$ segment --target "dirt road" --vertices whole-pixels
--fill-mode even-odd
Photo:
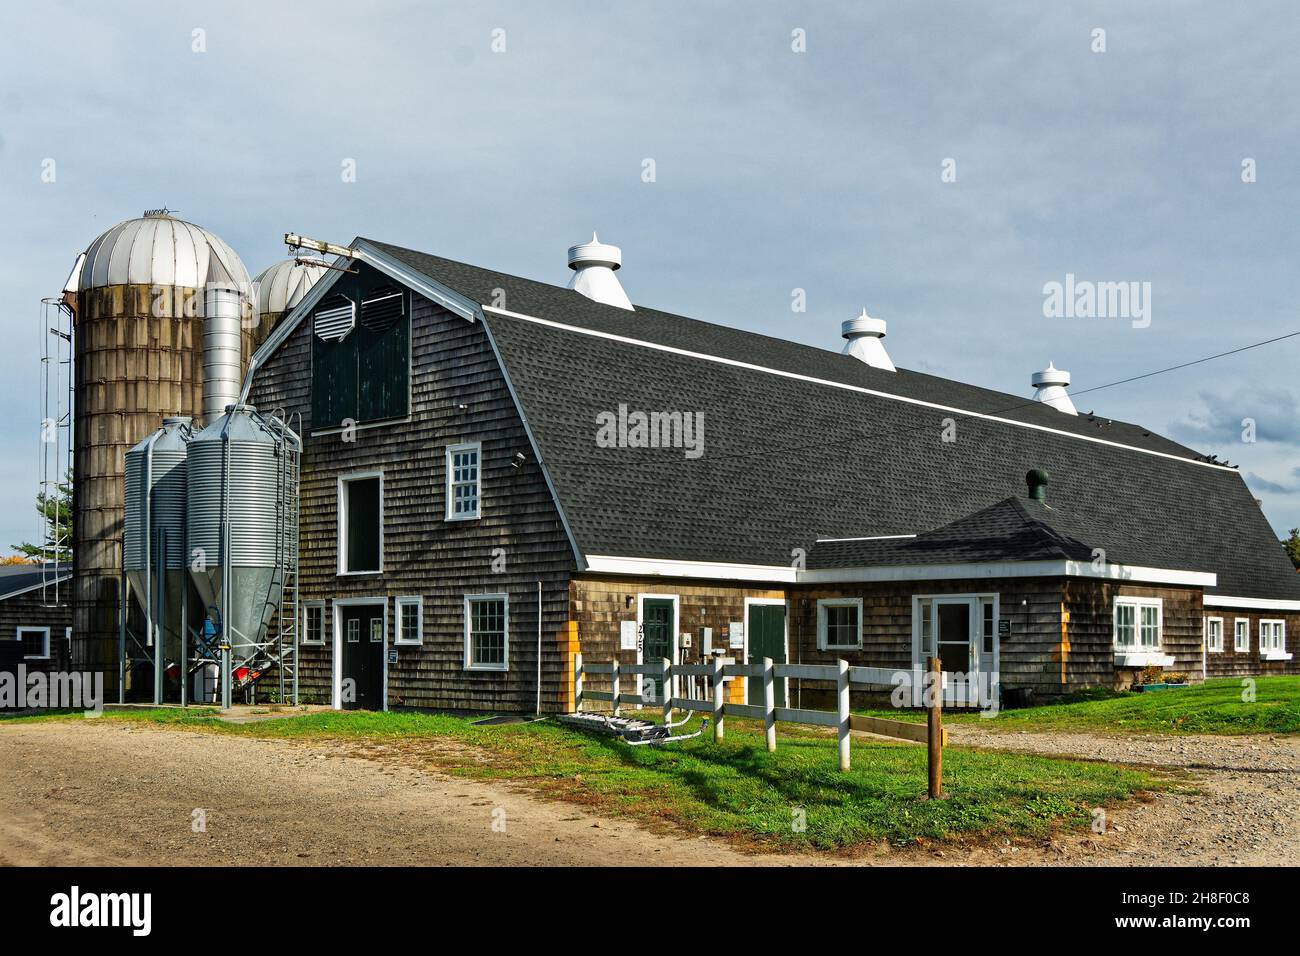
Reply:
[[[1199,795],[1162,794],[1150,803],[1133,802],[1112,815],[1107,833],[1070,835],[1045,844],[1001,841],[972,846],[893,849],[883,845],[846,857],[745,854],[715,840],[653,833],[632,823],[596,816],[570,804],[549,801],[506,785],[459,779],[415,766],[388,748],[222,736],[109,721],[57,722],[0,725],[0,864],[277,865],[401,864],[468,865],[710,865],[887,863],[923,865],[1300,864],[1300,741],[1232,738],[1106,738],[1083,735],[991,733],[980,729],[953,729],[954,743],[1063,754],[1120,762],[1207,768],[1191,770]],[[206,830],[195,833],[191,822],[196,809],[206,810]]]

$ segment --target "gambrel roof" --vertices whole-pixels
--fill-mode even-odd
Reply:
[[[1071,539],[1071,560],[1084,560],[1080,546],[1105,550],[1107,562],[1197,574],[1209,593],[1300,601],[1300,582],[1240,474],[1142,426],[1085,415],[1071,416],[1029,399],[903,369],[887,372],[842,354],[637,306],[633,312],[593,302],[575,291],[361,238],[354,245],[371,263],[408,275],[439,302],[486,325],[580,556],[591,570],[614,571],[670,562],[737,568],[790,569],[812,555],[829,555],[817,539],[914,535],[932,544],[955,522],[1013,518],[1028,469],[1050,471],[1048,527]],[[703,453],[691,458],[683,448],[603,447],[596,439],[601,420],[623,412],[674,412],[702,416]],[[962,562],[963,544],[948,556]],[[1031,516],[1037,503],[1018,503]]]

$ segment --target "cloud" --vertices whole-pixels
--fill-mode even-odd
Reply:
[[[1170,429],[1174,437],[1187,443],[1216,447],[1247,444],[1252,422],[1255,442],[1300,444],[1300,401],[1295,394],[1285,389],[1241,388],[1229,394],[1202,392],[1199,396],[1202,407],[1190,409],[1183,420],[1172,423]]]
[[[1258,492],[1263,492],[1280,495],[1295,495],[1300,494],[1300,467],[1296,467],[1291,470],[1290,475],[1292,481],[1285,483],[1270,480],[1253,472],[1247,473],[1246,480],[1249,487]]]

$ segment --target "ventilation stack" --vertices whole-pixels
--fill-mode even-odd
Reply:
[[[1056,369],[1050,361],[1047,369],[1034,373],[1031,377],[1031,382],[1035,390],[1035,399],[1067,414],[1074,415],[1078,413],[1066,389],[1071,384],[1071,376],[1068,371]]]
[[[600,243],[594,231],[590,242],[573,245],[568,251],[568,265],[575,273],[567,287],[594,301],[633,312],[633,307],[615,274],[621,266],[621,250],[616,246]]]
[[[895,373],[896,369],[883,344],[883,339],[886,334],[886,321],[869,317],[864,307],[860,317],[842,322],[842,336],[847,342],[841,354],[852,356],[872,367]]]
[[[158,428],[163,416],[199,416],[204,411],[204,314],[207,307],[221,314],[213,333],[229,356],[232,323],[234,364],[238,366],[238,336],[247,303],[248,275],[237,255],[218,236],[158,209],[104,231],[87,249],[64,292],[74,312],[73,548],[73,668],[105,673],[107,690],[116,684],[121,595],[125,452]],[[223,367],[221,384],[212,395],[227,391]]]

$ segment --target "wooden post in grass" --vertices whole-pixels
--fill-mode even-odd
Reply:
[[[927,707],[928,795],[930,799],[941,799],[943,795],[942,790],[942,675],[940,658],[936,656],[928,659],[929,686],[925,688],[929,696]]]
[[[774,661],[770,658],[762,658],[762,680],[766,750],[770,753],[776,751],[775,686]]]
[[[575,653],[574,658],[574,672],[573,676],[574,686],[574,708],[575,712],[581,712],[583,700],[583,689],[584,685],[583,674],[583,661],[581,653]]]
[[[715,656],[712,663],[713,719],[713,742],[721,742],[724,738],[724,712],[726,688],[723,671],[724,666],[721,660]]]
[[[611,677],[611,702],[612,716],[616,717],[620,716],[621,695],[620,690],[620,680],[619,663],[616,657],[612,662]]]
[[[849,771],[851,763],[850,738],[850,705],[849,664],[845,659],[837,659],[838,725],[839,765],[841,771]]]
[[[671,722],[673,693],[671,685],[672,675],[672,661],[664,657],[661,662],[662,669],[661,690],[663,697],[663,708],[662,713],[663,721],[666,725]]]

